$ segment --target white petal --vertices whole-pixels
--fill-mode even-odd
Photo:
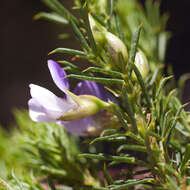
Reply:
[[[29,110],[29,114],[31,119],[36,122],[54,122],[55,120],[51,118],[49,118],[47,114],[46,114],[44,109],[36,100],[32,98],[32,100],[31,98],[28,102]]]
[[[30,88],[31,88],[30,92],[32,97],[33,98],[43,107],[44,107],[46,113],[49,117],[53,119],[57,119],[62,115],[67,112],[71,109],[73,109],[77,107],[76,103],[72,102],[73,103],[69,102],[65,99],[60,98],[55,95],[50,91],[42,87],[32,84],[30,84]]]

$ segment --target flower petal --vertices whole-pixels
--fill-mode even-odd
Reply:
[[[62,99],[58,97],[48,90],[42,87],[32,84],[30,84],[30,91],[32,98],[33,98],[44,108],[46,113],[49,117],[53,119],[57,119],[65,113],[72,109],[75,109],[77,105],[74,101],[72,103],[67,101],[68,100]]]
[[[76,89],[75,87],[74,93],[77,95],[92,95],[97,97],[104,101],[108,101],[109,100],[115,102],[116,102],[116,100],[113,95],[106,90],[102,85],[92,81],[85,81],[87,80],[83,81],[77,84]]]
[[[57,121],[49,117],[48,116],[45,112],[43,107],[33,98],[28,101],[29,110],[29,114],[31,119],[36,122],[52,122]]]
[[[67,122],[62,122],[62,123],[70,133],[71,133],[78,136],[87,136],[88,134],[87,132],[89,128],[93,127],[94,125],[93,116],[91,116],[83,119]]]
[[[61,90],[66,93],[65,90],[68,89],[69,89],[69,87],[68,78],[65,78],[67,74],[66,73],[56,62],[52,60],[48,60],[48,66],[49,70],[54,82],[60,90]]]

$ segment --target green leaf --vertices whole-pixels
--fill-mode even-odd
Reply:
[[[118,136],[120,137],[115,137],[107,139],[107,142],[112,142],[125,143],[127,142],[127,137],[123,136]]]
[[[130,150],[134,151],[147,152],[147,150],[146,146],[138,145],[130,145],[124,144],[126,145],[122,145],[118,148],[117,152],[119,152],[123,150]],[[152,152],[161,153],[162,151],[158,149],[151,149]]]
[[[165,171],[171,175],[178,177],[179,177],[179,176],[176,170],[171,166],[164,162],[158,163],[158,165],[162,167],[163,167]]]
[[[107,0],[107,8],[106,6],[107,18],[106,19],[108,28],[110,32],[112,30],[111,25],[111,19],[113,11],[114,5],[114,1],[112,0]]]
[[[83,3],[82,4],[81,10],[83,18],[84,21],[87,34],[91,47],[95,55],[99,54],[98,53],[96,43],[93,36],[90,25],[88,15],[88,6],[87,8],[88,4],[87,1],[82,0]]]
[[[70,21],[74,31],[78,38],[81,43],[81,44],[85,50],[86,49],[89,53],[90,49],[90,48],[85,38],[80,30],[75,23],[76,22],[73,22],[72,20]]]
[[[54,175],[65,177],[67,176],[67,172],[64,170],[59,169],[51,168],[47,166],[42,165],[40,168],[42,172],[43,171],[45,174]]]
[[[150,184],[154,183],[154,179],[152,178],[145,178],[147,179],[137,180],[133,182],[129,182],[125,184],[121,185],[118,185],[114,187],[111,187],[110,190],[125,190],[131,187],[134,187],[135,185],[147,183],[152,183]]]
[[[180,189],[177,184],[175,179],[167,175],[166,177],[169,183],[171,188],[170,189],[176,190],[180,190]]]
[[[90,15],[99,23],[103,26],[106,27],[106,23],[105,25],[103,18],[100,17],[100,15],[98,15],[93,12],[94,13]]]
[[[67,66],[71,67],[71,68],[81,72],[82,71],[81,68],[75,65],[74,64],[64,60],[65,61],[57,61],[58,63],[63,64]]]
[[[126,85],[123,85],[122,92],[121,91],[122,95],[122,99],[124,103],[124,108],[125,108],[127,113],[129,116],[132,126],[134,133],[138,134],[138,130],[136,122],[134,115],[134,113],[129,101],[129,98],[128,98]]]
[[[168,76],[170,77],[166,77],[162,79],[159,85],[158,90],[157,90],[155,99],[157,99],[160,94],[160,93],[163,88],[165,84],[169,79],[173,78],[173,76]]]
[[[109,189],[104,187],[90,186],[81,185],[77,185],[77,190],[109,190]]]
[[[116,104],[112,104],[112,107],[115,114],[119,120],[121,124],[124,129],[128,130],[127,122],[125,114],[123,113],[120,107]]]
[[[60,13],[60,11],[53,2],[54,1],[48,0],[42,0],[43,3],[48,6],[48,7],[56,12]]]
[[[156,68],[156,70],[155,70],[149,83],[150,86],[152,86],[156,79],[158,75],[160,68]]]
[[[124,42],[125,42],[124,36],[122,28],[120,21],[120,19],[118,15],[116,14],[114,14],[115,22],[118,35],[120,39]]]
[[[187,166],[186,166],[190,158],[190,144],[187,144],[186,147],[184,155],[181,163],[180,170],[182,175],[183,175]]]
[[[49,55],[57,53],[62,53],[60,54],[64,53],[73,55],[77,56],[81,56],[87,58],[87,54],[85,52],[78,50],[71,49],[67,48],[56,48],[56,49],[50,52]]]
[[[35,21],[36,20],[39,19],[43,19],[54,22],[60,24],[64,24],[62,25],[68,24],[68,22],[65,18],[54,12],[50,13],[42,12],[39,13],[34,16]]]
[[[138,69],[134,63],[133,68],[133,69],[138,80],[142,89],[144,95],[149,108],[149,110],[152,106],[151,99],[147,92],[147,90],[145,86],[144,82],[139,70]]]
[[[168,133],[168,138],[167,136],[166,144],[168,144],[170,140],[171,134],[172,136],[172,131],[173,131],[179,118],[178,118],[181,112],[187,104],[183,104],[185,105],[182,105],[179,107],[177,112],[173,121],[170,129]]]
[[[140,34],[142,27],[142,25],[140,25],[135,33],[133,34],[131,42],[131,47],[129,56],[129,60],[127,66],[126,65],[126,70],[128,70],[128,78],[132,77],[131,76],[132,71],[135,59],[137,48],[139,40]],[[128,69],[129,66],[129,71]]]
[[[168,125],[167,127],[168,122],[167,124],[169,115],[171,112],[171,110],[170,110],[164,114],[164,117],[163,122],[161,126],[161,137],[163,138],[165,136],[168,129]]]
[[[58,0],[42,0],[47,6],[53,10],[61,15],[69,21],[73,20],[77,25],[79,22],[77,18],[73,15],[60,3],[59,2]]]
[[[159,60],[163,62],[164,62],[166,51],[167,46],[167,42],[170,37],[170,33],[168,32],[164,32],[166,31],[162,32],[158,35],[158,52]]]
[[[122,79],[122,73],[115,71],[107,70],[102,68],[94,67],[89,67],[82,72],[95,72],[102,73],[103,74],[112,76],[113,78],[117,78]]]
[[[107,78],[94,77],[79,75],[71,74],[66,76],[68,77],[66,78],[73,78],[81,80],[85,80],[98,82],[104,84],[123,84],[123,80],[119,79]]]
[[[125,137],[126,140],[126,138],[124,134],[114,134],[112,135],[101,137],[96,138],[89,143],[92,144],[96,142],[105,141],[109,141],[111,139],[112,140],[117,137]]]
[[[104,164],[104,174],[107,181],[109,185],[112,184],[113,184],[113,180],[107,169],[106,164],[105,162]]]
[[[114,1],[112,0],[107,0],[107,15],[110,17],[112,15],[114,6]]]
[[[168,106],[171,101],[174,101],[173,96],[175,96],[176,90],[177,89],[174,89],[170,91],[166,98],[164,105],[163,104],[164,108],[163,107],[164,111],[168,109],[169,106]]]
[[[118,130],[114,129],[105,129],[100,135],[101,137],[104,136],[108,135],[112,135],[118,132]]]
[[[159,141],[162,139],[160,135],[150,130],[148,130],[147,133],[149,135],[153,137],[154,137]]]
[[[139,135],[135,135],[135,134],[131,132],[127,132],[126,135],[127,136],[128,136],[132,139],[136,141],[138,143],[142,145],[145,145],[145,140],[141,137]]]
[[[93,159],[103,160],[106,161],[106,160],[109,161],[114,161],[126,163],[135,164],[136,162],[135,158],[134,157],[122,156],[117,156],[107,155],[102,153],[96,154],[91,154],[85,153],[83,154],[79,154],[80,157],[83,157]]]

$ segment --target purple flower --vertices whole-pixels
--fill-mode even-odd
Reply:
[[[107,116],[107,111],[99,111],[105,109],[110,105],[105,102],[109,100],[115,102],[114,97],[101,85],[95,82],[87,81],[83,81],[78,83],[74,91],[75,95],[69,91],[69,83],[64,70],[53,60],[48,60],[48,66],[49,70],[54,82],[61,91],[64,92],[64,98],[57,97],[57,96],[48,90],[44,88],[34,84],[30,84],[30,91],[32,98],[28,101],[29,109],[29,114],[32,120],[38,122],[57,122],[64,125],[71,133],[81,136],[86,135],[96,129],[100,128],[102,120],[102,115],[104,119],[106,114]]]

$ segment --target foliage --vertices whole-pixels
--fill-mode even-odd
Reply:
[[[13,131],[10,138],[4,137],[4,133],[1,129],[0,142],[0,147],[2,154],[0,163],[2,168],[6,165],[1,175],[3,179],[0,186],[1,190],[22,189],[46,189],[57,190],[61,189],[86,190],[112,190],[139,189],[176,190],[181,189],[186,190],[190,189],[190,170],[189,166],[190,148],[189,140],[190,134],[189,113],[184,110],[185,105],[180,103],[181,90],[186,77],[182,78],[179,83],[180,90],[173,89],[174,80],[172,75],[164,76],[164,60],[167,42],[170,34],[165,30],[168,14],[160,14],[159,1],[146,0],[144,7],[136,0],[87,0],[75,0],[75,12],[80,15],[79,19],[71,13],[63,6],[64,2],[56,0],[42,0],[53,12],[49,13],[39,13],[35,18],[43,18],[63,25],[70,24],[81,46],[81,50],[70,49],[63,47],[54,49],[50,54],[69,54],[73,55],[72,61],[58,60],[70,74],[66,77],[81,80],[95,81],[102,84],[117,98],[118,104],[112,102],[112,114],[116,118],[118,127],[111,125],[97,136],[89,137],[76,137],[68,134],[64,127],[54,123],[36,123],[30,120],[25,112],[17,111],[15,113],[18,128]],[[136,63],[136,54],[139,50],[145,53],[150,68],[145,77]],[[118,45],[121,41],[130,52],[126,63],[124,55],[115,45],[110,52],[111,43],[106,35],[108,32],[114,35]],[[84,70],[74,64],[75,59],[86,60],[92,65]],[[89,13],[97,25],[97,31],[93,31],[89,18]],[[113,53],[117,54],[117,59]]]

